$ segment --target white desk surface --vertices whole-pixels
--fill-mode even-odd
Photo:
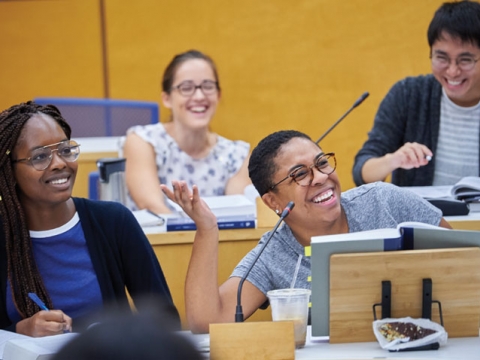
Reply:
[[[306,346],[302,349],[295,350],[295,359],[307,359],[311,360],[316,359],[449,359],[476,360],[480,359],[480,338],[477,337],[473,338],[456,338],[448,339],[448,344],[437,350],[422,351],[390,352],[381,348],[377,342],[334,344],[330,344],[327,339],[308,339]]]
[[[113,137],[77,137],[79,138],[73,137],[72,139],[78,142],[81,146],[81,152],[86,153],[90,153],[113,152],[118,152],[118,144],[120,137],[116,137],[112,136]]]
[[[309,325],[308,329],[307,342],[304,348],[295,350],[295,359],[300,360],[309,360],[336,359],[345,360],[388,359],[443,359],[480,360],[480,337],[456,338],[448,339],[447,345],[441,347],[437,350],[396,352],[390,352],[381,348],[378,342],[350,343],[340,344],[330,344],[327,337],[310,338],[310,332],[311,328]],[[208,334],[193,335],[193,340],[198,343],[200,349],[204,348],[204,344],[208,344]],[[208,358],[208,352],[205,357]]]

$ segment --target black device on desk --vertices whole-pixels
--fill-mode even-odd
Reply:
[[[442,199],[426,198],[431,204],[438,208],[442,211],[443,216],[453,216],[468,215],[470,210],[468,204],[464,201],[452,199]]]

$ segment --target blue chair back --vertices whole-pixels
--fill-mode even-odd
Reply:
[[[135,125],[145,125],[158,123],[159,119],[159,107],[157,103],[144,101],[101,99],[67,98],[53,98],[42,97],[34,99],[36,103],[43,105],[52,104],[59,108],[63,116],[72,128],[72,133],[75,138],[86,137],[124,136],[128,128]]]
[[[95,200],[99,200],[99,193],[98,189],[99,185],[99,180],[100,176],[99,171],[93,171],[89,173],[88,182],[88,198],[91,199]]]

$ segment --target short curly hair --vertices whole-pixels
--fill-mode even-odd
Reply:
[[[268,192],[271,186],[273,185],[272,178],[274,174],[277,170],[274,159],[278,154],[282,146],[295,138],[303,138],[311,141],[311,138],[307,135],[301,132],[294,130],[283,130],[271,134],[261,140],[252,152],[249,162],[248,171],[249,169],[249,176],[254,186],[261,196]]]

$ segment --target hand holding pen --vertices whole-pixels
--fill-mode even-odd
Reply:
[[[423,144],[419,144],[414,142],[415,143],[406,143],[396,151],[390,155],[390,159],[391,167],[395,169],[399,168],[406,169],[418,168],[426,165],[433,159],[433,154],[431,150]]]
[[[31,336],[36,337],[53,335],[61,333],[70,332],[72,327],[72,319],[60,310],[49,310],[40,298],[35,293],[29,293],[29,298],[42,310],[28,318],[24,319],[17,323],[16,331],[20,333]]]

